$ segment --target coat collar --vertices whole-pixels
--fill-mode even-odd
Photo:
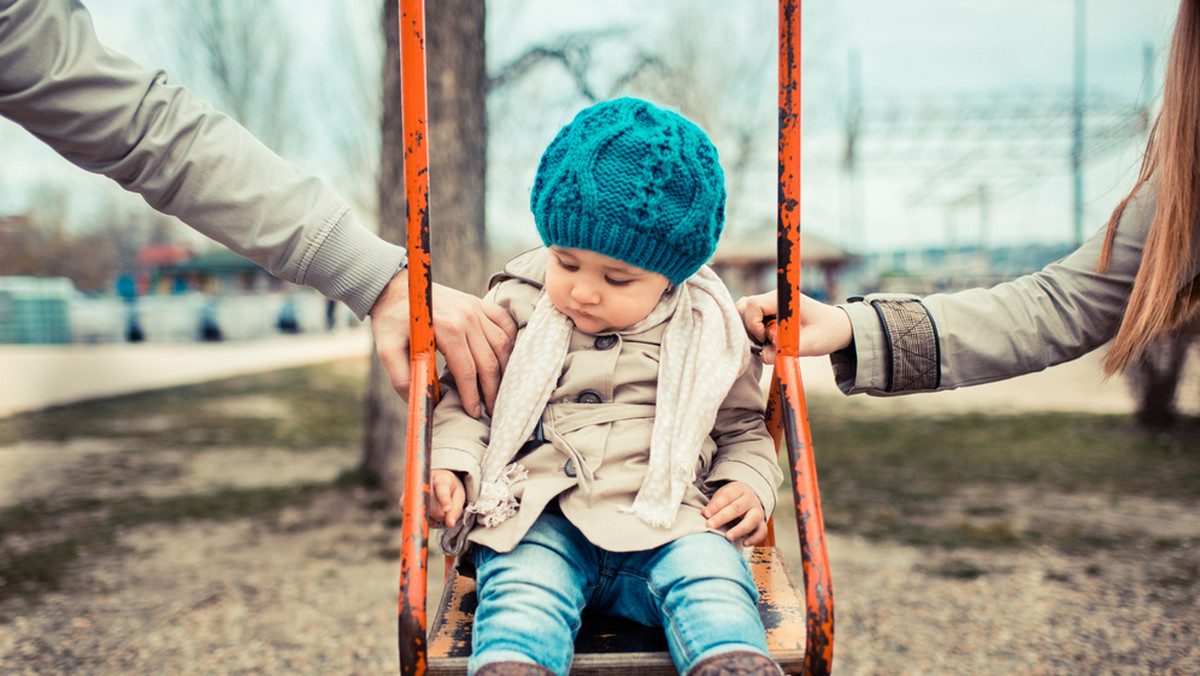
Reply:
[[[547,264],[548,249],[544,247],[537,247],[523,252],[515,256],[506,262],[502,270],[491,277],[488,287],[490,289],[502,282],[512,279],[521,281],[529,284],[540,290],[544,285],[544,280]]]

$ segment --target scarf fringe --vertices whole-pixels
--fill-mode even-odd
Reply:
[[[494,527],[514,515],[519,504],[513,495],[511,488],[514,483],[528,478],[528,472],[521,464],[509,464],[495,480],[481,485],[478,499],[467,507],[467,512],[478,514],[484,527]]]
[[[653,527],[668,529],[673,526],[675,513],[668,515],[657,515],[650,513],[650,508],[636,503],[632,506],[618,508],[621,513],[633,514],[649,525]]]

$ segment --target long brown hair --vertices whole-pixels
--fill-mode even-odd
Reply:
[[[1200,216],[1200,0],[1181,0],[1167,63],[1161,111],[1153,124],[1136,185],[1111,214],[1098,268],[1102,272],[1109,264],[1118,222],[1128,203],[1151,178],[1158,196],[1142,259],[1119,330],[1102,365],[1107,376],[1122,371],[1156,339],[1168,333],[1189,318],[1200,301],[1200,285],[1194,280],[1180,289],[1184,274],[1196,258],[1197,226]]]

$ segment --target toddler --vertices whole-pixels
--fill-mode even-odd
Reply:
[[[758,360],[750,360],[748,339],[726,288],[706,264],[723,228],[725,191],[715,149],[701,129],[679,115],[637,99],[625,98],[590,106],[559,132],[541,158],[530,200],[535,222],[545,246],[516,257],[494,278],[488,298],[508,311],[520,327],[491,419],[475,419],[464,411],[450,378],[443,379],[444,396],[434,412],[431,517],[446,526],[442,547],[474,564],[479,591],[469,672],[477,674],[567,674],[583,607],[664,628],[672,658],[681,674],[779,673],[766,653],[765,633],[756,609],[757,591],[738,546],[762,541],[782,476],[765,422]]]

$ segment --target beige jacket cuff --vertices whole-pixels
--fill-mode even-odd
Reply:
[[[851,348],[831,356],[838,385],[845,393],[897,394],[937,390],[940,383],[941,373],[939,341],[931,314],[918,297],[904,294],[873,294],[858,302],[840,306],[850,316],[854,341]]]
[[[299,283],[315,288],[328,298],[345,303],[359,319],[364,319],[385,286],[407,263],[406,249],[385,241],[356,222],[349,211],[344,210],[314,246],[308,259],[303,262],[304,270]]]
[[[853,340],[849,348],[830,355],[836,383],[840,390],[847,395],[864,392],[885,393],[888,383],[887,358],[887,340],[879,316],[869,304],[864,302],[853,302],[837,306],[847,313],[852,325]]]

